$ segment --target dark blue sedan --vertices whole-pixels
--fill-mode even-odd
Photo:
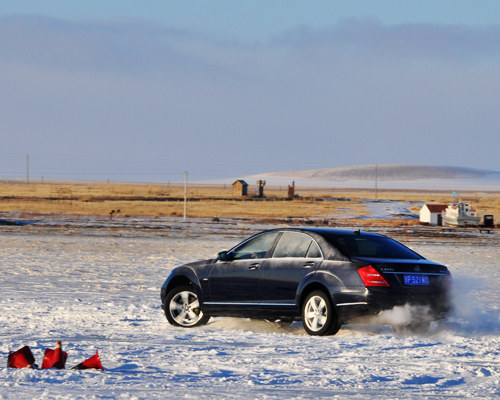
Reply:
[[[253,318],[291,322],[300,319],[307,333],[314,335],[335,334],[343,324],[355,318],[375,315],[398,306],[408,305],[425,306],[415,308],[425,310],[403,326],[394,326],[398,331],[423,332],[427,330],[432,320],[444,318],[450,310],[449,289],[451,277],[446,266],[429,261],[400,243],[388,237],[374,233],[323,228],[287,228],[268,230],[257,234],[247,239],[228,251],[220,251],[217,258],[182,265],[172,270],[161,289],[162,307],[169,322],[174,326],[193,327],[207,323],[211,316],[227,316]]]

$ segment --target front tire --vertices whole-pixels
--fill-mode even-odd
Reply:
[[[331,300],[323,291],[316,290],[312,292],[307,296],[302,305],[302,320],[304,328],[309,335],[315,335],[319,336],[336,334],[340,328],[341,324],[339,322]]]
[[[195,291],[191,286],[176,286],[166,295],[164,310],[168,322],[172,325],[185,328],[198,326],[206,324],[210,318],[210,316],[204,314],[200,306],[198,296]]]

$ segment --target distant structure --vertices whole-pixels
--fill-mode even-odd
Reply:
[[[454,202],[448,205],[448,206],[443,212],[443,223],[448,226],[478,226],[480,223],[480,217],[477,216],[476,208],[469,203],[460,201],[458,202]]]
[[[295,180],[294,182],[293,180],[292,185],[288,185],[288,199],[292,200],[294,198],[295,194]]]
[[[492,215],[484,215],[483,224],[484,227],[487,228],[494,228],[494,216]]]
[[[443,226],[443,213],[447,206],[448,205],[436,204],[424,204],[420,211],[420,222],[425,224]]]
[[[233,190],[233,196],[247,196],[248,194],[248,184],[243,180],[237,180],[232,184]]]
[[[258,196],[259,198],[263,198],[264,196],[264,187],[266,183],[266,181],[264,180],[259,180],[257,181],[258,189]]]

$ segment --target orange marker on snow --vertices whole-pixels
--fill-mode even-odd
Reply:
[[[43,361],[42,365],[42,369],[52,368],[63,369],[65,368],[65,364],[67,357],[67,353],[62,351],[61,342],[62,341],[58,341],[55,350],[50,349],[46,349],[45,352]]]
[[[104,369],[99,358],[98,351],[96,351],[95,355],[91,357],[79,364],[71,368],[74,369],[100,369],[103,371]]]
[[[12,368],[37,368],[34,357],[28,345],[24,347],[14,352],[10,352],[8,356],[8,360],[7,367]]]

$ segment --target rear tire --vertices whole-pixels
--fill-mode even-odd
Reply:
[[[330,297],[320,290],[317,290],[310,293],[305,299],[302,305],[302,317],[303,327],[309,335],[315,335],[319,336],[336,334],[340,328],[341,324],[339,322]]]
[[[204,314],[200,306],[198,296],[192,286],[176,286],[166,295],[164,310],[168,322],[172,325],[186,328],[198,326],[206,324],[210,318],[210,316]]]

